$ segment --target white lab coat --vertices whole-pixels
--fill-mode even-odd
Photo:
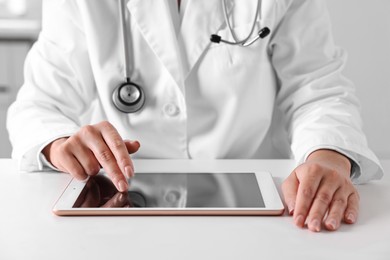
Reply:
[[[132,80],[144,88],[147,102],[140,112],[129,114],[120,113],[112,103],[113,89],[124,80],[124,55],[117,0],[46,0],[43,6],[43,28],[39,38],[27,57],[25,68],[25,82],[8,114],[8,128],[14,149],[13,156],[18,159],[22,170],[42,170],[42,162],[40,152],[45,145],[57,138],[75,133],[83,125],[108,120],[116,127],[123,138],[140,140],[141,148],[134,158],[190,158],[194,159],[233,158],[267,158],[293,155],[299,164],[311,152],[320,148],[330,148],[342,152],[356,162],[354,177],[357,183],[380,177],[383,173],[377,159],[367,146],[366,138],[362,132],[358,101],[355,96],[353,84],[340,74],[346,61],[346,54],[334,45],[330,28],[330,23],[324,0],[263,0],[261,20],[257,22],[257,29],[267,25],[272,31],[270,36],[246,48],[209,42],[210,34],[217,33],[228,40],[232,38],[224,22],[221,0],[189,0],[182,11],[181,24],[177,24],[176,14],[169,6],[169,0],[130,0],[127,7],[131,15],[132,54]],[[242,38],[251,30],[256,1],[227,0],[227,5],[236,35]],[[288,140],[291,146],[286,148],[284,140]]]

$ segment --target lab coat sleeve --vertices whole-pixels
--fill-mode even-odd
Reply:
[[[357,164],[351,177],[355,183],[363,183],[373,179],[379,179],[383,175],[383,171],[377,158],[368,147],[365,135],[362,130],[359,102],[356,97],[353,84],[341,74],[346,62],[346,53],[334,45],[331,30],[330,20],[327,11],[325,0],[280,0],[276,11],[281,12],[277,17],[283,17],[273,34],[270,45],[270,52],[279,83],[277,98],[277,104],[284,113],[285,117],[293,154],[298,163],[302,163],[311,152],[323,148],[336,150],[352,159]]]
[[[88,101],[94,98],[94,83],[80,17],[75,3],[71,1],[55,0],[48,0],[43,2],[43,14],[42,29],[39,38],[30,51],[25,61],[25,81],[18,94],[16,101],[9,107],[7,125],[13,149],[12,157],[19,160],[20,169],[26,171],[42,170],[43,165],[40,159],[40,152],[50,142],[58,138],[72,135],[80,129],[80,117],[88,107]]]

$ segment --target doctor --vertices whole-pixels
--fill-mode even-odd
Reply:
[[[214,159],[223,158],[268,158],[276,156],[293,156],[299,165],[284,182],[283,189],[286,204],[297,226],[319,232],[323,226],[330,230],[337,230],[342,222],[355,223],[358,216],[359,196],[352,182],[361,183],[380,178],[383,173],[376,157],[368,148],[363,132],[353,85],[341,74],[347,55],[334,45],[324,0],[267,0],[259,1],[217,0],[182,0],[180,6],[176,0],[131,0],[121,9],[118,0],[46,0],[43,5],[43,28],[39,38],[27,57],[25,68],[25,82],[8,114],[8,127],[13,147],[13,157],[19,159],[21,170],[36,171],[48,166],[67,172],[79,179],[96,174],[100,167],[104,167],[119,191],[127,190],[126,178],[134,175],[134,169],[128,154],[133,152],[135,158]],[[132,113],[124,112],[117,100],[141,99],[142,107]],[[134,92],[137,88],[124,88],[124,92],[118,92],[118,87],[128,81],[138,86],[142,92]],[[247,46],[210,42],[211,33],[216,42],[220,38],[231,43],[242,41]],[[253,36],[266,27],[271,31],[252,43]]]

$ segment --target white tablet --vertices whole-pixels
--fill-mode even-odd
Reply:
[[[53,212],[58,215],[281,215],[284,211],[284,207],[270,173],[264,172],[211,172],[189,173],[166,173],[138,173],[129,182],[129,188],[127,193],[119,193],[111,181],[106,175],[101,173],[91,178],[86,182],[82,182],[72,179],[53,208]]]

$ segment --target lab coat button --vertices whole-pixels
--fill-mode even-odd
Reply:
[[[166,104],[163,109],[165,114],[171,117],[177,116],[180,112],[179,108],[175,104],[169,103],[170,104]]]

